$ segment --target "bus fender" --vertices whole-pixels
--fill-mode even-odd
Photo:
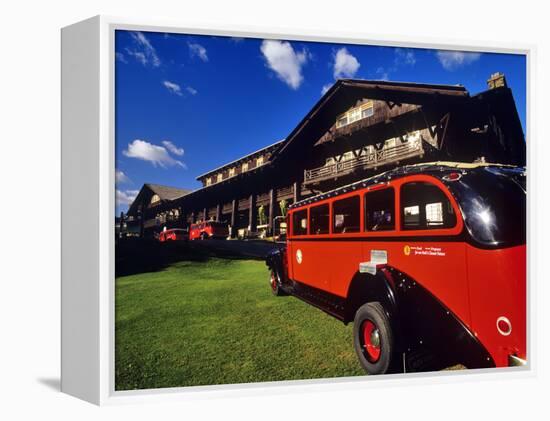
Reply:
[[[395,287],[392,276],[388,271],[379,270],[374,274],[356,272],[350,284],[344,306],[344,322],[348,323],[354,320],[355,314],[362,305],[368,302],[376,301],[381,303],[389,320],[396,321],[398,308],[396,300]]]
[[[274,271],[278,276],[278,278],[282,284],[287,284],[287,271],[285,267],[285,257],[286,247],[280,247],[272,250],[267,254],[265,259],[266,265],[269,269]]]
[[[487,350],[465,323],[451,310],[418,281],[395,268],[387,266],[382,271],[392,282],[395,301],[395,308],[396,324],[399,328],[400,345],[402,350],[406,355],[407,371],[423,371],[443,368],[455,364],[462,364],[469,368],[486,368],[495,366],[493,359]]]

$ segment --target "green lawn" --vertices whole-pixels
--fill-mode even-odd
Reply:
[[[352,337],[352,325],[346,326],[335,319],[293,297],[275,297],[270,292],[267,267],[260,261],[210,258],[168,263],[157,271],[116,277],[116,389],[118,390],[319,378],[364,375],[354,353]]]

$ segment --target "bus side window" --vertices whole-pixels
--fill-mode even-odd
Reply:
[[[384,188],[386,189],[370,192],[365,195],[365,227],[366,231],[386,231],[395,229],[395,196],[393,188]]]
[[[325,204],[310,208],[310,234],[329,234],[329,204]]]
[[[293,235],[307,235],[307,209],[294,212],[292,216],[293,220],[292,221],[292,231]]]
[[[449,200],[445,194],[436,186],[432,184],[424,182],[414,182],[405,184],[401,188],[401,211],[402,223],[402,230],[431,229],[451,228],[456,225],[456,216]]]
[[[353,196],[353,197],[333,202],[333,233],[342,233],[359,232],[360,226],[360,196]]]

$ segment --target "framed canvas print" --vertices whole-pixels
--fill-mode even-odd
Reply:
[[[62,391],[99,404],[163,396],[181,397],[199,394],[235,393],[260,387],[310,387],[335,381],[369,386],[375,380],[406,383],[409,377],[467,376],[473,372],[488,376],[513,375],[531,369],[529,326],[527,169],[528,165],[528,83],[530,50],[481,45],[432,45],[405,41],[303,33],[249,32],[234,28],[191,28],[98,17],[62,29],[62,198]]]

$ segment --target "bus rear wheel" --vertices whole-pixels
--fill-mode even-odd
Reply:
[[[395,340],[390,321],[387,316],[382,305],[378,302],[369,302],[360,307],[357,312],[354,319],[354,347],[359,360],[363,368],[370,374],[384,374],[397,371],[398,361],[398,356],[395,350]]]

